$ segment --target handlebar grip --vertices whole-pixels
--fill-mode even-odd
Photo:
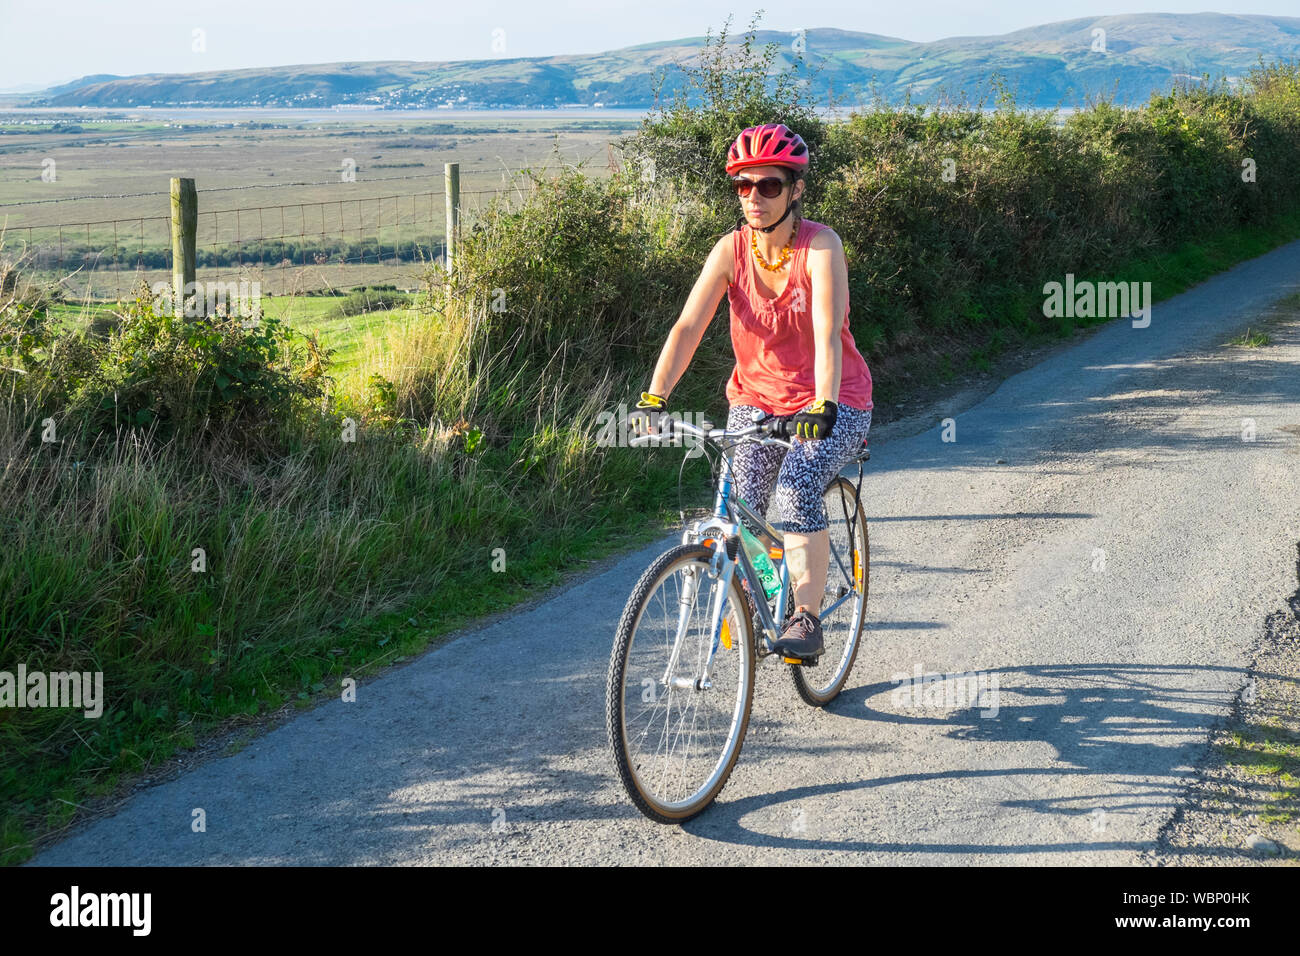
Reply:
[[[776,417],[774,416],[763,423],[762,428],[768,434],[778,438],[787,439],[791,438],[791,418],[787,417]]]

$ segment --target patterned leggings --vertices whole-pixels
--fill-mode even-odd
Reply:
[[[867,436],[872,416],[872,411],[839,404],[836,422],[829,438],[795,443],[789,451],[779,445],[762,446],[744,442],[734,454],[735,493],[760,515],[766,514],[774,483],[776,494],[775,501],[780,521],[774,525],[781,532],[807,535],[828,528],[823,495],[831,480],[842,470]],[[726,426],[729,431],[750,425],[755,406],[731,405]]]

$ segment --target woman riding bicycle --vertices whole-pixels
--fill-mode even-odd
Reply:
[[[805,141],[782,124],[768,124],[743,130],[729,148],[726,165],[744,214],[734,229],[715,244],[661,352],[647,392],[642,393],[632,425],[639,433],[649,431],[648,410],[666,410],[666,400],[686,369],[725,291],[730,303],[730,330],[737,363],[725,390],[730,404],[727,430],[749,426],[754,410],[792,419],[792,430],[800,440],[788,451],[780,445],[741,444],[733,459],[736,493],[762,514],[774,489],[796,608],[774,648],[792,657],[815,658],[824,650],[819,616],[829,563],[829,534],[822,494],[861,446],[870,428],[872,377],[849,332],[847,268],[840,239],[828,226],[801,218],[800,203],[809,156]]]

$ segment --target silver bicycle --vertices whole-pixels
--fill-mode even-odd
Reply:
[[[662,823],[682,823],[706,809],[725,785],[739,755],[751,713],[756,662],[774,654],[773,645],[795,604],[780,533],[733,492],[732,460],[735,449],[745,442],[791,446],[783,437],[788,421],[756,413],[753,425],[731,432],[674,420],[666,434],[635,437],[630,444],[646,444],[691,434],[719,454],[720,467],[713,513],[684,530],[681,543],[660,556],[644,572],[627,601],[616,632],[607,679],[606,727],[616,769],[632,801],[648,817]],[[835,699],[844,686],[857,654],[868,600],[869,558],[867,527],[855,485],[841,474],[831,480],[824,494],[830,534],[829,572],[819,614],[826,649],[816,660],[781,657],[790,666],[795,688],[805,702],[820,707]],[[762,545],[779,576],[779,588],[769,601],[758,573],[741,542],[740,521]],[[869,453],[865,444],[850,461],[858,466],[858,488]],[[752,619],[746,587],[759,617]]]

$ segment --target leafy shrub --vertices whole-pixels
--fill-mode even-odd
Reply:
[[[200,433],[213,424],[241,424],[251,437],[260,425],[271,429],[292,419],[294,409],[321,396],[323,366],[312,342],[304,349],[293,345],[294,333],[277,320],[257,314],[249,318],[219,316],[184,318],[156,310],[152,295],[143,283],[105,339],[84,329],[67,331],[52,324],[45,309],[13,308],[0,315],[0,357],[14,378],[10,389],[26,401],[30,417],[54,416],[60,426],[90,435],[125,428],[151,427],[159,438]]]

